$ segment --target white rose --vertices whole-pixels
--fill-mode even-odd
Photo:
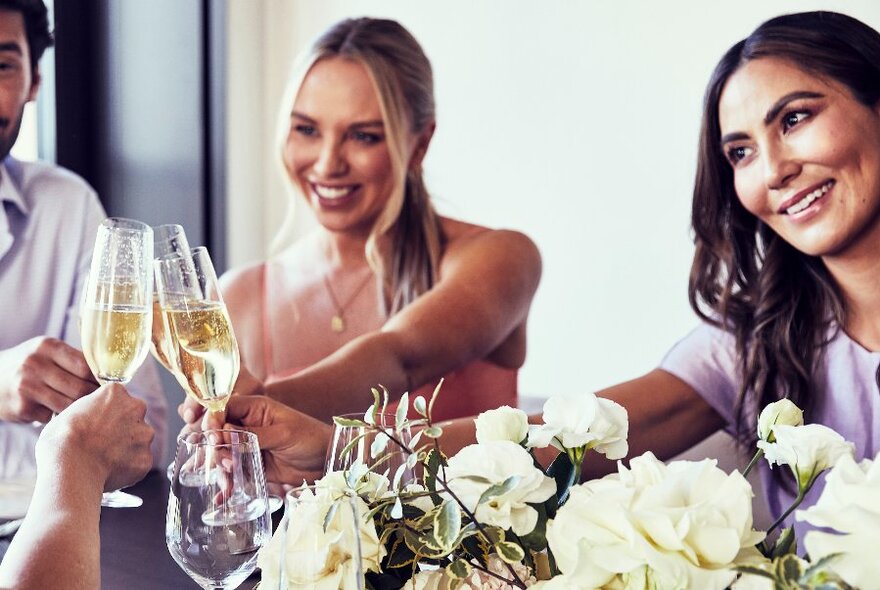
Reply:
[[[850,585],[860,588],[877,588],[880,577],[880,562],[877,558],[877,549],[880,545],[880,453],[873,461],[866,459],[859,464],[849,455],[843,455],[826,477],[825,486],[819,499],[813,507],[796,513],[796,519],[806,521],[815,526],[833,529],[840,534],[818,531],[808,531],[804,539],[804,545],[813,562],[832,554],[840,554],[827,565]]]
[[[510,441],[518,444],[524,440],[528,433],[528,422],[527,415],[521,410],[505,406],[482,413],[475,419],[477,443],[482,443],[496,441]]]
[[[617,474],[572,488],[570,498],[547,528],[547,538],[561,571],[586,587],[599,587],[618,579],[631,586],[637,580],[648,580],[651,587],[725,588],[735,577],[729,566],[755,556],[754,546],[764,535],[753,530],[751,509],[752,491],[747,481],[737,472],[727,475],[710,460],[695,462],[680,461],[665,465],[649,452],[632,460],[629,471],[621,465]]]
[[[581,448],[594,449],[612,459],[622,459],[627,453],[628,416],[625,409],[615,402],[589,394],[575,396],[559,396],[548,399],[544,406],[543,425],[530,427],[528,446],[542,448],[551,445],[562,451]]]
[[[356,462],[350,469],[350,478],[356,482],[354,488],[349,487],[345,471],[334,471],[329,473],[315,482],[317,486],[334,492],[336,496],[343,495],[349,491],[354,491],[357,495],[366,497],[370,503],[383,497],[388,493],[390,486],[390,481],[385,475],[373,472],[361,462]]]
[[[774,442],[771,427],[775,425],[781,425],[800,426],[804,424],[803,419],[803,411],[787,398],[785,398],[769,404],[761,411],[758,421],[757,433],[760,440]]]
[[[547,524],[546,539],[561,571],[575,582],[585,588],[600,587],[614,579],[618,573],[629,572],[642,566],[646,561],[634,541],[638,535],[631,523],[627,512],[635,491],[626,487],[615,475],[571,487],[568,500],[558,511],[556,517]]]
[[[473,511],[480,522],[506,529],[511,528],[518,536],[530,533],[536,525],[538,513],[527,504],[544,502],[556,492],[555,480],[546,476],[536,467],[530,454],[518,444],[507,441],[497,441],[467,446],[449,460],[445,472],[449,487],[469,510]],[[521,479],[511,490],[479,505],[478,500],[488,488],[502,483],[514,475]]]
[[[561,575],[545,581],[540,581],[530,586],[528,586],[534,590],[583,590],[583,587],[576,583],[568,577],[563,575]]]
[[[277,587],[282,563],[286,573],[288,590],[357,590],[357,569],[356,558],[359,547],[361,552],[361,568],[365,571],[379,571],[380,563],[386,552],[384,546],[380,544],[373,520],[363,518],[370,508],[360,497],[354,497],[354,508],[347,497],[340,498],[329,491],[319,489],[314,495],[308,490],[302,492],[301,499],[285,517],[289,524],[286,529],[279,527],[269,544],[258,555],[258,565],[262,571],[262,582],[268,587]],[[336,511],[325,529],[325,518],[334,503],[339,503]]]
[[[775,439],[773,443],[762,440],[758,441],[757,446],[763,450],[770,465],[788,465],[794,474],[800,490],[805,490],[821,472],[833,466],[839,458],[845,455],[853,456],[854,446],[833,430],[825,426],[817,424],[794,426],[777,424],[771,427],[771,432]]]

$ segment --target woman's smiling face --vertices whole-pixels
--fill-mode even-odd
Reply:
[[[394,176],[379,99],[369,74],[360,62],[344,58],[334,57],[320,60],[314,64],[304,79],[292,109],[288,139],[284,152],[284,160],[291,177],[306,196],[320,223],[329,230],[367,232],[388,201],[394,185]]]
[[[789,61],[772,58],[761,58],[746,62],[727,81],[718,104],[722,150],[733,169],[735,190],[743,206],[798,250],[813,256],[834,256],[843,253],[880,228],[880,112],[858,101],[846,86],[803,70]]]

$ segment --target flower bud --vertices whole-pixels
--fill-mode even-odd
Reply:
[[[758,420],[758,427],[757,431],[759,439],[771,442],[775,442],[775,437],[772,431],[772,427],[778,424],[782,425],[799,426],[803,425],[803,411],[787,398],[785,398],[767,405],[762,411]]]

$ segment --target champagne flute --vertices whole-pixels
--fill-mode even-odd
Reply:
[[[128,383],[147,355],[151,317],[152,277],[150,261],[153,253],[153,233],[150,227],[138,221],[121,218],[108,218],[99,225],[87,283],[81,306],[80,324],[83,352],[89,366],[99,383]],[[141,498],[119,491],[104,494],[101,505],[115,507],[136,507],[142,504]]]
[[[226,308],[217,283],[217,278],[206,248],[198,247],[191,250],[191,257],[173,255],[157,259],[154,264],[161,310],[167,323],[170,348],[170,363],[177,378],[187,393],[209,411],[222,412],[236,382],[240,366],[239,351]]]
[[[150,350],[156,360],[170,372],[175,375],[175,368],[170,364],[173,357],[171,349],[171,341],[167,335],[168,331],[166,318],[161,312],[158,292],[159,286],[158,280],[154,283],[151,343]],[[191,251],[183,227],[178,224],[165,224],[153,227],[154,237],[154,258],[161,258],[179,256],[186,258],[191,257]]]
[[[161,310],[166,320],[171,351],[170,360],[175,375],[185,391],[208,411],[222,412],[237,380],[240,364],[238,347],[207,249],[198,247],[191,250],[191,257],[171,256],[157,259],[154,264]],[[238,510],[237,519],[247,518],[253,500],[241,489],[236,489],[228,500],[225,509],[203,517],[221,523],[227,522],[232,509]],[[185,485],[189,483],[189,477],[185,474],[181,479]]]
[[[336,424],[328,447],[326,465],[326,474],[335,471],[345,471],[360,466],[367,468],[374,472],[386,475],[391,481],[393,487],[398,490],[416,481],[414,468],[407,465],[407,456],[394,440],[389,440],[384,449],[373,457],[372,446],[379,432],[372,427],[344,426]],[[409,446],[412,439],[410,428],[397,429],[395,415],[387,413],[376,413],[375,418],[375,425],[380,427],[402,444]],[[364,420],[364,414],[343,414],[342,418],[354,420]]]
[[[166,516],[166,544],[172,557],[189,576],[206,590],[235,588],[253,572],[257,564],[257,552],[271,538],[271,524],[262,462],[256,435],[245,431],[231,430],[209,430],[179,436]],[[239,489],[250,499],[251,508],[245,514],[225,501]],[[210,519],[205,516],[224,512],[228,518]],[[187,482],[181,478],[185,473]]]

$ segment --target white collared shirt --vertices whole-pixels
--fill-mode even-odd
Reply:
[[[37,336],[55,337],[79,348],[78,312],[79,294],[87,277],[97,228],[105,215],[95,193],[87,183],[71,172],[43,162],[22,162],[9,156],[0,166],[0,352]],[[31,425],[0,422],[0,480],[27,476],[35,471],[34,446],[41,428]],[[154,465],[158,466],[164,457],[167,406],[155,363],[149,357],[128,387],[131,392],[148,403],[147,422],[157,430],[153,445]]]

